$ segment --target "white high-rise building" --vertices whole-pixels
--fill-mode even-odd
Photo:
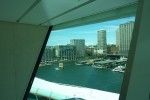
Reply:
[[[117,28],[116,33],[116,47],[119,47],[120,43],[120,30],[121,29]]]
[[[84,57],[85,53],[85,40],[83,39],[72,39],[71,41],[70,39],[70,44],[76,46],[76,52],[77,58],[79,58]]]
[[[119,43],[118,41],[119,45],[119,50],[120,54],[128,54],[129,49],[132,36],[133,31],[134,23],[135,22],[131,21],[120,25],[118,30],[119,34],[118,32],[119,35],[116,40],[119,40]]]
[[[104,52],[102,53],[107,53],[107,44],[106,40],[107,42],[106,37],[106,30],[99,30],[98,33],[98,37],[97,35],[98,39],[98,46],[97,44],[98,50],[102,50]]]

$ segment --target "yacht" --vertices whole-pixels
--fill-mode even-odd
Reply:
[[[96,64],[98,65],[93,64],[92,67],[102,69],[103,68],[107,68],[105,66],[101,64]]]
[[[119,66],[113,69],[112,70],[112,71],[124,73],[125,71],[124,72],[125,68],[124,66]]]
[[[45,66],[45,62],[41,62],[39,65],[39,67]]]
[[[111,60],[106,60],[104,61],[94,62],[92,66],[92,67],[97,68],[112,68],[112,63],[115,61]]]
[[[45,65],[51,65],[52,64],[51,61],[45,61]]]
[[[76,64],[74,65],[83,65],[87,63],[86,61],[79,61],[74,63]]]
[[[63,63],[59,63],[59,68],[63,68],[63,66],[64,68]]]

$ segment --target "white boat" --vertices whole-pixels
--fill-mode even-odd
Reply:
[[[124,73],[126,71],[121,70],[118,72]]]
[[[123,66],[119,66],[113,69],[112,70],[112,71],[124,73],[125,71],[124,72],[125,67]]]
[[[46,62],[45,65],[53,65],[49,62]]]
[[[111,63],[114,61],[112,60],[104,60],[106,61],[102,61],[94,62],[92,66],[92,67],[102,69],[111,68]]]
[[[39,67],[45,66],[45,63],[43,62],[42,61],[39,65]]]
[[[76,64],[74,65],[83,65],[87,63],[86,61],[79,61],[74,63]]]
[[[124,56],[120,58],[120,60],[125,61],[127,61],[127,57],[126,59]]]
[[[92,67],[102,69],[107,68],[101,65],[97,65],[97,66],[93,64]]]
[[[118,72],[122,70],[123,69],[117,67],[111,70],[114,71]]]
[[[75,65],[82,65],[84,64],[80,63],[75,62]]]
[[[63,63],[59,63],[59,68],[63,68],[63,66],[64,68]]]

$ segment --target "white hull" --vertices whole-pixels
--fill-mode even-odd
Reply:
[[[74,64],[77,65],[82,65],[84,64],[76,63]]]

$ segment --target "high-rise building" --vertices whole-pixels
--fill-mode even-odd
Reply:
[[[56,50],[55,53],[56,51],[56,56],[58,60],[76,60],[76,47],[72,45],[60,45],[56,46]]]
[[[71,41],[70,39],[70,44],[76,46],[76,52],[77,58],[80,58],[85,56],[85,40],[83,39],[72,39]]]
[[[116,33],[116,47],[119,47],[120,43],[120,30],[121,29],[117,28]]]
[[[98,39],[98,47],[97,45],[98,49],[98,50],[102,50],[104,52],[102,53],[107,53],[107,48],[106,35],[106,30],[99,30],[98,33],[98,37],[97,35]]]
[[[132,36],[133,31],[134,23],[135,22],[131,21],[120,25],[118,31],[117,35],[118,33],[119,35],[116,40],[120,40],[118,41],[119,45],[119,50],[120,54],[128,54],[129,49]]]
[[[55,48],[51,46],[46,46],[46,47],[42,56],[42,57],[41,61],[44,62],[42,61],[46,62],[44,61],[50,61],[54,60],[55,56]]]

